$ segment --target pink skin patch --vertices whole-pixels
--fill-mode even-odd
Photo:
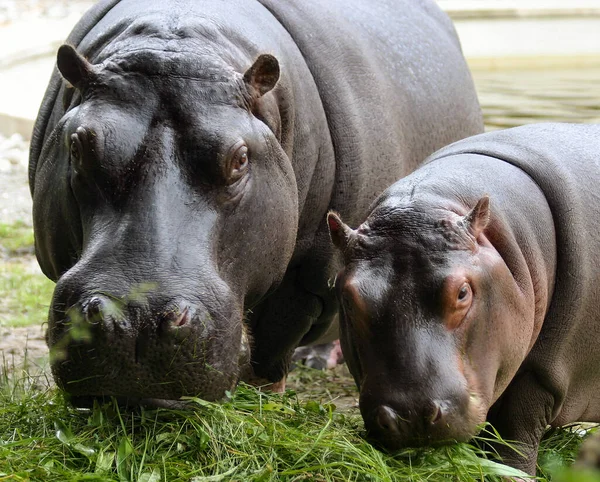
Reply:
[[[344,357],[342,352],[340,343],[339,339],[332,342],[333,347],[332,348],[327,359],[327,369],[331,369],[335,368],[338,364],[344,363]]]

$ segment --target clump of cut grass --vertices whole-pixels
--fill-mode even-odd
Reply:
[[[506,477],[524,474],[486,458],[486,453],[475,443],[464,443],[418,450],[409,448],[391,456],[378,450],[362,439],[363,424],[357,411],[339,412],[333,404],[300,397],[294,390],[288,390],[284,395],[266,394],[243,384],[222,403],[214,403],[191,397],[187,399],[188,409],[157,409],[139,408],[134,411],[123,410],[112,401],[89,409],[78,409],[71,406],[60,390],[44,388],[48,384],[27,370],[6,370],[0,382],[0,479],[38,481],[186,481],[199,482],[222,481],[445,481],[499,481]],[[582,474],[565,468],[574,459],[583,435],[582,429],[574,428],[549,431],[540,449],[541,481],[569,482],[573,481],[590,482],[596,479],[575,479],[572,474]],[[325,380],[321,372],[300,367],[296,376],[305,379]],[[505,443],[489,426],[476,440]],[[561,459],[560,466],[547,461]]]
[[[501,476],[517,476],[518,471],[486,459],[483,451],[473,444],[460,444],[421,450],[407,449],[393,456],[376,450],[361,437],[363,426],[358,413],[339,413],[332,404],[323,404],[314,400],[301,400],[292,389],[281,395],[266,394],[243,385],[223,403],[213,403],[194,398],[187,400],[191,408],[186,410],[140,408],[134,412],[124,411],[112,402],[84,410],[71,407],[61,392],[55,389],[39,390],[35,381],[25,371],[18,375],[13,369],[11,378],[5,377],[0,388],[0,476],[12,480],[68,481],[75,480],[159,482],[184,480],[196,482],[223,481],[428,481],[445,480],[466,481],[501,480]]]
[[[540,468],[540,472],[555,482],[600,482],[600,471],[585,467],[579,461],[580,467],[570,467],[578,456],[583,440],[596,432],[599,428],[588,424],[574,424],[560,429],[551,429],[546,433],[540,449],[538,461]],[[600,445],[597,438],[589,441],[593,443],[588,448],[594,455],[596,460],[600,460]]]
[[[560,428],[552,428],[546,432],[538,457],[538,464],[542,472],[546,474],[556,473],[570,466],[576,459],[584,436],[589,433],[593,433],[594,429],[583,429],[581,425],[576,424]]]

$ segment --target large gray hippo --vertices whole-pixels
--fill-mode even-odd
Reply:
[[[354,231],[333,213],[327,217],[334,243],[342,250],[345,264],[335,283],[342,303],[340,329],[343,354],[360,389],[360,408],[369,434],[389,448],[470,438],[487,418],[505,439],[519,441],[524,457],[511,450],[501,449],[506,462],[534,475],[539,442],[548,424],[557,427],[573,421],[600,421],[600,125],[541,124],[479,135],[456,143],[432,155],[423,167],[391,186],[378,198],[366,220]]]
[[[279,382],[285,375],[295,346],[318,339],[336,317],[337,301],[328,281],[339,267],[333,259],[325,219],[328,209],[337,209],[352,223],[364,217],[372,200],[397,178],[411,172],[432,151],[483,129],[474,87],[451,22],[432,1],[396,0],[104,0],[87,13],[58,52],[57,64],[36,123],[31,149],[30,174],[37,256],[44,273],[57,283],[49,315],[47,340],[52,352],[52,370],[58,385],[75,396],[113,395],[126,397],[173,399],[190,394],[217,400],[241,378]]]

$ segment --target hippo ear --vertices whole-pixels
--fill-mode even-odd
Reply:
[[[64,78],[72,85],[76,88],[81,89],[84,85],[90,81],[94,73],[93,65],[90,63],[82,56],[70,45],[64,44],[58,49],[57,56],[57,65],[58,69]]]
[[[350,241],[356,234],[350,227],[343,223],[340,217],[334,212],[332,211],[327,214],[327,222],[331,239],[334,245],[339,249],[343,251],[346,249]]]
[[[471,235],[477,239],[487,226],[490,219],[490,197],[486,195],[479,200],[475,206],[464,218],[464,223]]]
[[[273,89],[279,80],[280,73],[279,62],[275,57],[269,54],[263,54],[258,57],[254,63],[244,74],[244,80],[249,87],[251,93],[256,95],[256,97],[260,97]]]

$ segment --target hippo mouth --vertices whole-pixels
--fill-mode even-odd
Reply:
[[[373,445],[384,452],[393,453],[397,452],[403,449],[410,448],[437,447],[462,442],[466,442],[476,435],[479,431],[476,426],[457,429],[458,424],[449,423],[446,429],[445,433],[435,433],[429,432],[425,433],[398,434],[382,434],[376,431],[367,430],[366,435],[366,440]]]
[[[104,327],[92,326],[62,328],[55,324],[49,324],[47,339],[50,349],[51,369],[58,386],[70,396],[73,404],[77,406],[89,406],[96,400],[115,398],[120,405],[141,405],[159,407],[178,407],[183,405],[179,399],[188,395],[211,401],[222,399],[227,391],[233,390],[249,361],[250,348],[245,324],[240,321],[239,341],[235,344],[232,332],[227,339],[220,338],[219,334],[193,323],[178,327],[165,334],[147,327],[136,331],[124,329],[119,333],[106,333]]]
[[[152,398],[140,398],[113,396],[68,396],[69,403],[78,408],[93,408],[96,403],[102,405],[114,401],[121,409],[133,409],[142,408],[157,409],[159,408],[184,410],[190,408],[190,402],[183,400],[176,400]]]
[[[461,442],[466,442],[479,433],[486,419],[486,412],[480,396],[476,392],[471,392],[467,400],[466,406],[451,408],[445,413],[439,412],[432,418],[423,419],[422,417],[402,417],[389,407],[378,408],[365,416],[366,438],[373,445],[386,452],[395,452],[408,447],[434,447]]]

